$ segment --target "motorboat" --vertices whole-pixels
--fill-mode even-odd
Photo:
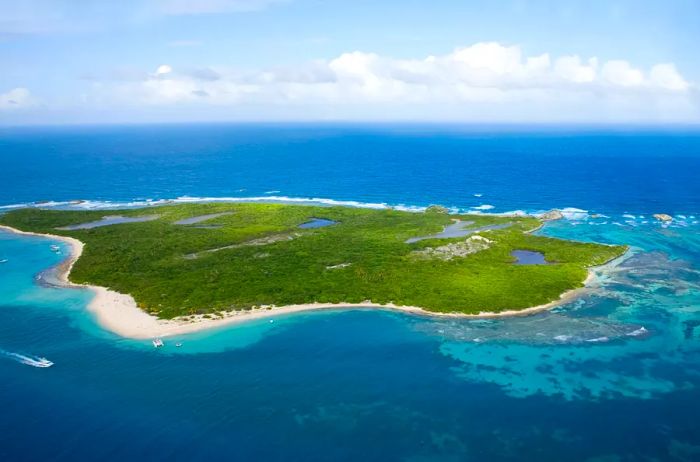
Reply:
[[[53,366],[54,363],[47,359],[43,357],[40,357],[32,363],[30,365],[41,368],[47,368]]]

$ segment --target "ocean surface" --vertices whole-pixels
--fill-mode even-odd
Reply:
[[[91,296],[84,290],[49,288],[37,283],[36,275],[65,258],[67,248],[53,253],[50,240],[0,232],[0,446],[0,460],[115,461],[127,460],[402,461],[699,461],[700,452],[700,131],[634,128],[285,125],[196,125],[184,126],[44,128],[0,128],[0,211],[22,206],[109,208],[201,200],[261,200],[333,203],[414,210],[438,203],[456,210],[495,213],[566,208],[566,219],[548,224],[539,233],[578,240],[630,244],[627,258],[599,271],[594,284],[580,298],[550,312],[524,317],[494,320],[437,319],[366,309],[296,314],[168,339],[164,348],[155,350],[148,341],[125,340],[101,329],[85,307]],[[650,216],[655,213],[671,214],[673,221],[664,225]],[[54,365],[40,368],[43,357]]]

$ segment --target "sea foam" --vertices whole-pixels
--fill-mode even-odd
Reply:
[[[302,204],[328,206],[341,206],[376,209],[390,209],[411,212],[424,212],[429,205],[407,204],[403,203],[393,204],[385,202],[369,202],[313,197],[299,197],[276,195],[277,190],[270,190],[259,196],[227,196],[219,197],[197,196],[182,196],[170,199],[161,199],[139,198],[130,201],[84,200],[31,202],[0,205],[0,212],[23,208],[41,208],[65,210],[107,210],[152,207],[173,204],[196,203],[249,203],[247,202]],[[477,206],[447,206],[448,213],[457,214],[464,213],[490,216],[513,217],[539,216],[547,210],[524,210],[520,209],[495,212],[496,206],[491,204],[482,204]],[[618,221],[612,221],[617,226],[637,226],[641,224],[651,224],[666,227],[681,227],[700,224],[695,215],[685,214],[677,214],[673,224],[644,220],[645,216],[628,213],[617,215]],[[572,207],[557,208],[562,214],[562,218],[574,224],[586,223],[591,225],[608,224],[608,221],[599,221],[594,219],[608,219],[612,217],[600,213],[590,214],[588,210]]]

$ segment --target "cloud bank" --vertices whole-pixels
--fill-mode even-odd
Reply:
[[[200,69],[178,69],[163,63],[139,81],[111,81],[101,87],[122,104],[153,106],[186,105],[202,105],[224,107],[255,105],[298,107],[333,106],[341,117],[345,108],[401,107],[450,107],[450,114],[459,114],[459,108],[500,107],[506,115],[507,108],[530,105],[531,114],[547,113],[547,108],[575,108],[580,104],[584,113],[594,112],[593,103],[609,117],[637,114],[641,110],[651,117],[658,113],[682,112],[697,114],[693,85],[685,79],[673,63],[660,63],[643,70],[624,60],[602,61],[595,57],[584,58],[574,55],[554,57],[547,53],[527,57],[519,46],[487,41],[456,49],[450,53],[411,59],[401,59],[358,51],[344,53],[332,59],[304,63],[294,67],[246,70],[227,67],[215,67]]]
[[[330,59],[301,63],[295,66],[260,69],[243,69],[231,66],[215,66],[204,68],[182,68],[166,63],[157,63],[151,71],[133,70],[91,77],[80,99],[82,106],[70,108],[73,112],[95,110],[125,114],[155,114],[168,120],[269,120],[273,119],[296,120],[323,119],[350,120],[427,120],[505,122],[609,122],[647,121],[652,122],[700,122],[697,88],[684,77],[673,63],[660,63],[641,68],[625,60],[609,60],[573,55],[553,56],[547,53],[528,56],[519,46],[490,42],[480,42],[445,54],[403,59],[360,51],[347,52]],[[3,95],[1,109],[30,106],[31,98],[27,90],[19,88]]]

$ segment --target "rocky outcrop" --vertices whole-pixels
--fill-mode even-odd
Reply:
[[[563,215],[561,211],[556,209],[554,209],[547,212],[540,214],[538,217],[544,221],[553,221],[558,220],[563,218]]]
[[[449,211],[446,207],[438,205],[431,205],[426,209],[426,213],[432,213],[447,214],[450,212]]]
[[[448,261],[457,258],[465,257],[469,255],[489,248],[493,241],[480,235],[474,235],[461,242],[447,244],[442,246],[431,248],[427,248],[411,253],[417,258],[437,259]]]
[[[660,213],[662,214],[654,214],[653,216],[654,218],[663,222],[669,222],[673,220],[673,217],[667,214],[666,214]]]

